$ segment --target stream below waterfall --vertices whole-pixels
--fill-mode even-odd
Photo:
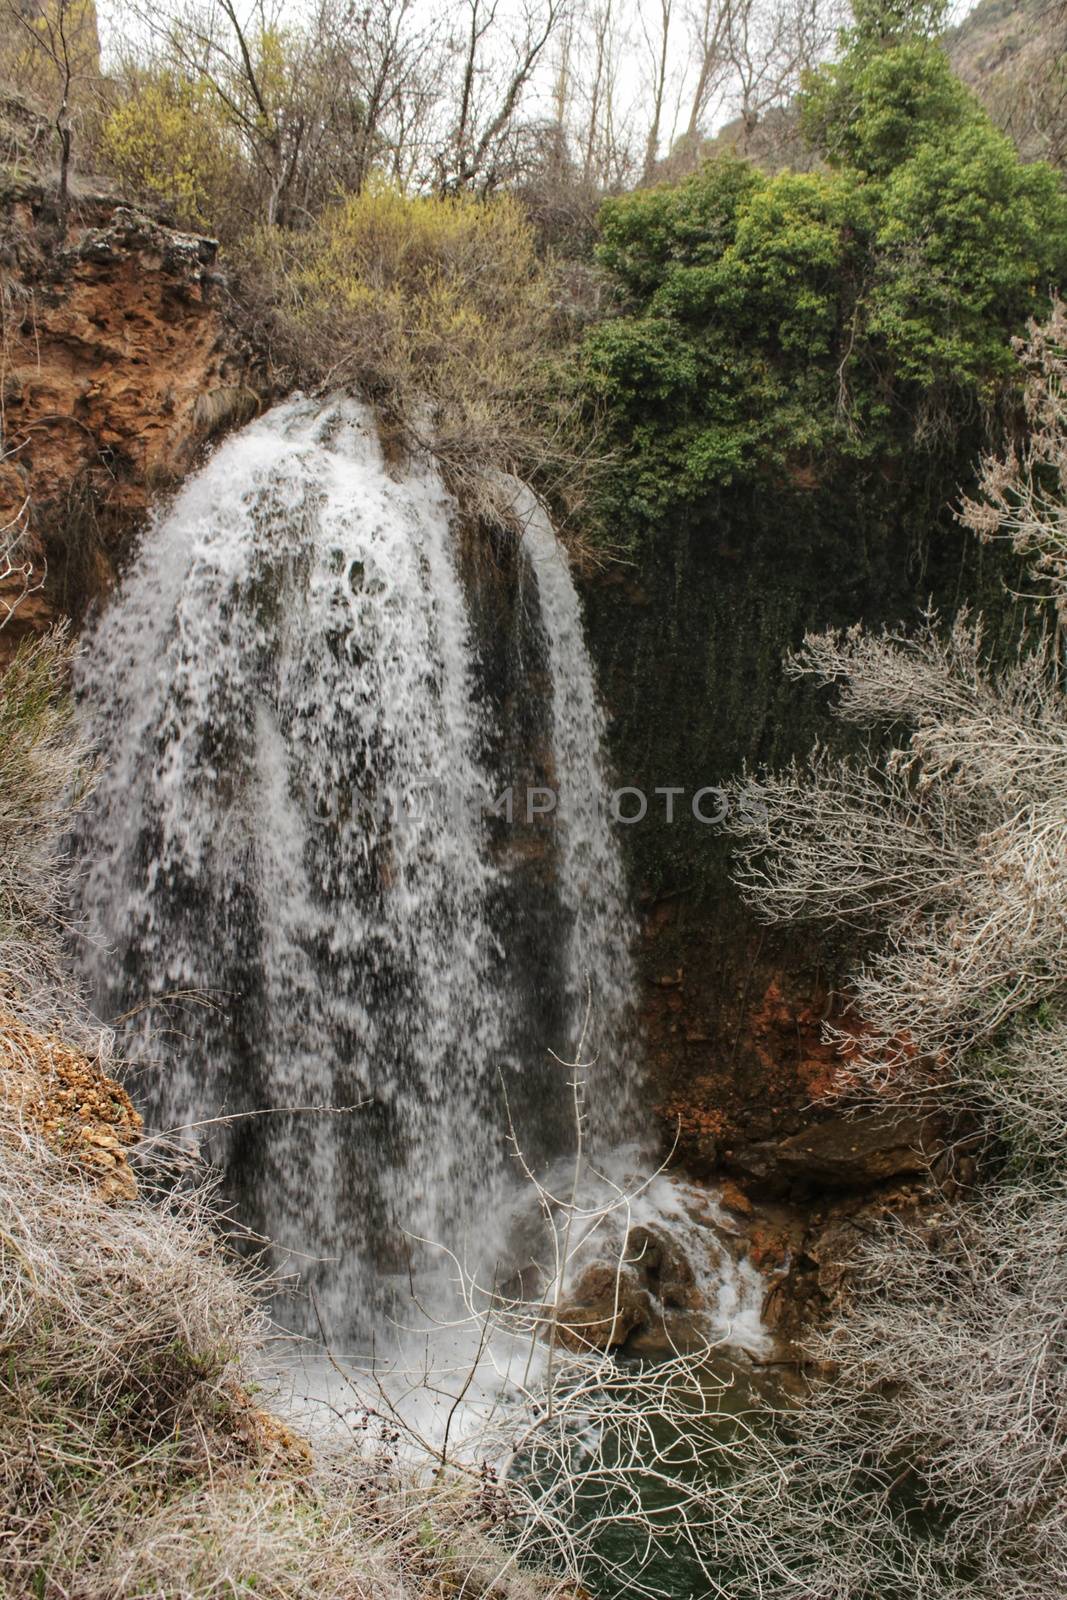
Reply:
[[[215,1164],[237,1225],[269,1245],[278,1323],[346,1353],[423,1340],[453,1317],[458,1280],[495,1283],[520,1276],[542,1249],[545,1214],[530,1183],[553,1183],[574,1159],[573,1061],[580,1050],[585,1093],[583,1183],[629,1199],[607,1242],[621,1250],[635,1222],[665,1227],[706,1263],[700,1285],[712,1335],[759,1349],[761,1283],[753,1269],[708,1246],[684,1186],[664,1174],[643,1185],[656,1156],[643,1146],[631,917],[620,855],[606,812],[605,728],[568,561],[538,500],[516,483],[514,534],[475,537],[430,463],[387,461],[370,410],[349,399],[316,402],[295,398],[231,436],[153,522],[80,658],[78,700],[105,767],[81,836],[85,973],[99,1017],[113,1023],[147,1122]],[[453,1375],[470,1366],[470,1351],[438,1335],[406,1402],[426,1410],[428,1436],[457,1409]],[[339,1412],[327,1367],[306,1356],[279,1376],[325,1416]],[[498,1404],[511,1379],[498,1349],[462,1398],[466,1416]]]

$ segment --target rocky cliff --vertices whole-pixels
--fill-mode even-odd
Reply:
[[[789,1260],[791,1273],[777,1284],[775,1316],[788,1328],[840,1289],[841,1249],[865,1218],[885,1206],[908,1207],[953,1177],[952,1157],[939,1155],[938,1130],[876,1118],[845,1119],[832,1094],[838,1059],[823,1038],[823,1023],[847,1012],[841,977],[856,958],[855,939],[816,937],[811,928],[761,928],[731,884],[729,842],[716,827],[694,819],[691,799],[741,773],[805,756],[816,740],[844,741],[848,736],[829,714],[829,696],[787,679],[782,660],[810,629],[914,622],[930,598],[948,615],[968,600],[986,612],[991,644],[1014,634],[1019,581],[959,527],[951,510],[978,441],[967,435],[938,471],[838,470],[824,481],[728,487],[688,518],[652,528],[629,568],[594,572],[584,586],[591,643],[606,701],[616,781],[648,796],[647,816],[622,830],[643,930],[639,952],[642,1015],[664,1151],[700,1180],[728,1178],[751,1210],[744,1227],[770,1266]],[[662,790],[677,789],[670,822]],[[704,815],[715,816],[714,792],[701,803]]]
[[[183,477],[209,439],[227,424],[252,414],[267,383],[262,364],[238,332],[212,240],[182,233],[108,196],[82,197],[61,225],[45,188],[9,176],[0,197],[0,553],[0,608],[17,610],[0,637],[4,652],[60,615],[77,615],[105,588],[152,496]]]

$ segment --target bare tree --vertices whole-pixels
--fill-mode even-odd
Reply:
[[[649,118],[641,180],[646,183],[652,179],[659,154],[668,106],[672,44],[672,25],[675,20],[675,0],[656,0],[654,24],[650,24],[644,8],[639,9],[640,24],[647,52],[649,85]]]
[[[606,0],[593,13],[592,22],[593,66],[589,87],[589,101],[585,136],[583,140],[583,175],[588,182],[593,176],[596,148],[609,72],[608,52],[612,19],[612,0]]]
[[[689,7],[687,15],[692,51],[697,66],[690,97],[690,107],[685,136],[688,144],[694,148],[714,97],[723,86],[728,70],[728,45],[732,18],[730,0],[700,0]]]
[[[639,108],[631,98],[625,109],[621,103],[620,84],[632,42],[625,28],[623,8],[617,0],[599,0],[579,13],[574,50],[570,102],[570,122],[583,184],[604,191],[621,187],[632,178],[640,163],[635,160],[633,126]]]
[[[799,89],[802,73],[827,57],[842,19],[843,8],[833,0],[731,0],[724,47],[732,82],[732,96],[747,137],[769,112],[787,107]]]
[[[326,70],[335,85],[349,83],[351,91],[333,100],[349,119],[347,159],[341,168],[336,158],[341,152],[341,129],[336,130],[338,147],[326,165],[335,191],[344,188],[358,193],[376,168],[401,182],[425,168],[434,117],[444,90],[441,29],[435,18],[424,18],[413,0],[386,0],[375,6],[360,5],[357,0],[323,0],[313,31],[321,43]]]
[[[251,208],[256,219],[282,227],[301,223],[341,193],[359,192],[374,170],[403,181],[425,161],[443,78],[439,30],[433,18],[424,21],[413,0],[389,0],[370,8],[351,0],[320,0],[315,12],[288,22],[268,0],[257,0],[246,14],[231,0],[174,0],[160,7],[132,0],[152,42],[149,64],[209,93],[250,174]],[[129,76],[135,81],[139,62],[135,54]]]
[[[525,0],[517,20],[505,18],[499,0],[463,0],[463,29],[452,45],[459,65],[454,94],[454,115],[449,132],[436,157],[438,191],[451,192],[471,187],[488,193],[514,172],[513,140],[524,97],[550,42],[568,14],[568,0]]]
[[[1063,71],[1067,48],[1067,9],[1062,0],[1037,0],[1011,18],[1011,26],[990,33],[981,27],[982,17],[972,26],[969,18],[949,36],[949,48],[955,69],[974,90],[995,122],[1010,136],[1026,160],[1042,159],[1062,168],[1067,164],[1067,74]]]
[[[39,5],[30,0],[3,0],[0,15],[5,17],[10,36],[0,51],[0,58],[18,86],[27,87],[53,108],[52,116],[59,152],[59,201],[61,212],[67,211],[76,97],[79,89],[99,79],[99,46],[94,8],[89,0],[46,0]]]

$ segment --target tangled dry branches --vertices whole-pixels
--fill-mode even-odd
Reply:
[[[856,1008],[869,1030],[856,1064],[883,1087],[900,1080],[899,1065],[917,1057],[955,1063],[980,1039],[989,1037],[1017,1012],[1061,990],[1067,970],[1067,712],[1051,643],[1038,641],[1001,674],[982,666],[980,625],[963,616],[944,637],[931,617],[915,636],[849,634],[808,637],[790,670],[839,687],[838,716],[854,724],[904,729],[905,741],[869,751],[861,760],[832,758],[824,749],[759,784],[741,783],[728,825],[738,837],[738,879],[767,922],[806,916],[884,933],[876,954],[852,977]]]
[[[1056,636],[1022,645],[1016,663],[998,672],[983,662],[980,626],[963,617],[943,636],[932,617],[916,635],[809,637],[790,670],[838,687],[838,715],[856,725],[892,735],[857,759],[835,759],[818,749],[809,764],[743,787],[767,807],[731,808],[743,889],[766,920],[809,917],[863,928],[871,952],[850,980],[861,1029],[848,1034],[849,1082],[860,1099],[914,1098],[965,1118],[979,1161],[976,1186],[952,1189],[919,1221],[872,1224],[852,1263],[852,1305],[813,1344],[812,1353],[835,1374],[794,1417],[777,1419],[775,1472],[752,1469],[738,1483],[746,1515],[722,1529],[739,1574],[734,1594],[805,1600],[1058,1600],[1067,1585],[1067,1061],[1067,707]],[[1024,455],[984,467],[985,504],[969,503],[965,518],[982,537],[1010,537],[1046,587],[1062,622],[1067,594],[1067,410],[1064,406],[1064,310],[1059,307],[1051,325],[1031,338],[1029,408],[1034,431]]]
[[[457,1297],[449,1322],[427,1314],[422,1328],[408,1329],[397,1361],[360,1370],[336,1363],[359,1429],[369,1413],[395,1435],[406,1455],[478,1484],[507,1560],[501,1571],[531,1569],[555,1572],[568,1594],[658,1596],[665,1572],[682,1569],[707,1597],[729,1594],[717,1552],[719,1524],[737,1515],[738,1497],[729,1480],[742,1456],[760,1460],[764,1446],[748,1405],[725,1380],[716,1345],[704,1338],[653,1363],[621,1360],[608,1348],[624,1299],[628,1259],[637,1246],[634,1214],[657,1175],[617,1180],[598,1170],[586,1148],[587,1108],[583,1062],[566,1062],[575,1138],[574,1162],[561,1164],[559,1185],[539,1177],[525,1159],[512,1126],[510,1139],[529,1192],[541,1212],[545,1250],[533,1290],[511,1292],[497,1281],[485,1282],[451,1251],[442,1250]],[[584,1317],[568,1301],[577,1276],[594,1261],[604,1286],[603,1304]],[[416,1402],[428,1392],[438,1397],[446,1419]]]
[[[739,1485],[745,1520],[728,1531],[744,1577],[733,1592],[739,1596],[772,1593],[781,1600],[943,1600],[1000,1595],[1015,1600],[1055,1600],[1067,1580],[1067,1315],[1065,1311],[1067,1192],[1061,1180],[1052,1191],[1042,1184],[1015,1185],[979,1203],[928,1217],[921,1227],[891,1223],[868,1237],[854,1263],[853,1312],[812,1342],[812,1354],[833,1364],[834,1377],[810,1397],[799,1417],[778,1420],[774,1473],[751,1471]]]
[[[1061,627],[1067,620],[1067,306],[1057,301],[1047,324],[1032,326],[1027,340],[1016,343],[1026,373],[1025,402],[1028,429],[1024,445],[1001,456],[984,457],[979,478],[980,497],[964,499],[961,520],[984,541],[1004,539],[1029,560],[1034,578],[1053,601]]]

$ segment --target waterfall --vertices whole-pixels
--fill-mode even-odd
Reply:
[[[133,1060],[156,1063],[139,1091],[152,1121],[207,1144],[246,1223],[286,1250],[331,1330],[352,1334],[382,1282],[406,1275],[415,1237],[452,1243],[492,1231],[492,1194],[506,1178],[508,1148],[497,1079],[522,1077],[527,1108],[555,1090],[545,1048],[571,1049],[588,979],[593,998],[599,1128],[618,1126],[636,1068],[631,1033],[630,925],[617,847],[601,808],[603,727],[572,579],[546,516],[531,494],[519,490],[528,593],[550,693],[547,766],[560,788],[543,970],[522,989],[506,929],[522,921],[515,880],[493,837],[487,803],[499,789],[496,714],[486,694],[457,538],[457,509],[430,463],[387,463],[369,411],[353,401],[288,401],[229,439],[155,520],[81,659],[78,696],[106,763],[84,837],[85,966],[101,1016],[122,1017],[122,1047]],[[544,1037],[539,1021],[563,1015],[568,1038]]]
[[[551,678],[551,738],[560,843],[559,887],[566,923],[567,1049],[575,1053],[584,1031],[583,1057],[612,1063],[611,1083],[604,1072],[594,1074],[592,1115],[605,1140],[616,1143],[624,1135],[633,1109],[635,1016],[632,948],[635,938],[618,847],[607,820],[610,787],[604,765],[606,726],[585,641],[580,605],[566,555],[543,506],[527,487],[515,484],[515,508],[523,527],[523,553],[536,582]]]

